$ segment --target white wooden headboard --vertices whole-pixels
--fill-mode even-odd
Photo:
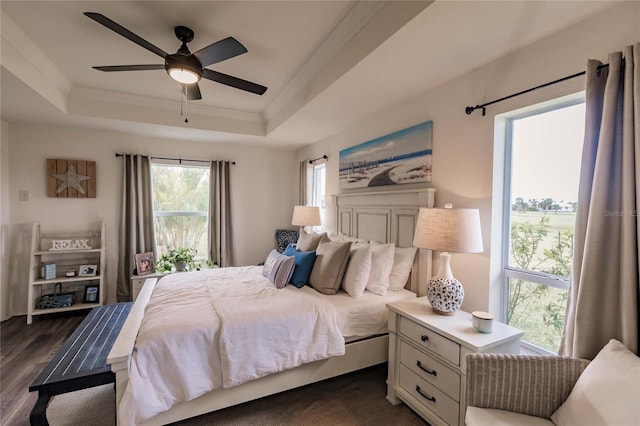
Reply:
[[[413,239],[418,212],[421,207],[433,207],[435,189],[431,188],[424,189],[371,192],[349,193],[333,195],[336,214],[336,232],[353,237],[385,243],[391,242],[400,247],[411,247]],[[432,276],[432,255],[430,250],[424,250],[420,249],[413,270],[418,272],[411,274],[411,290],[415,292],[420,296],[425,295],[427,280]]]

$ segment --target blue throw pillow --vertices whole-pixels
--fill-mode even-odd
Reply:
[[[300,288],[307,284],[316,258],[316,251],[301,252],[296,249],[291,243],[286,248],[283,254],[287,256],[295,256],[295,267],[290,282],[294,287]]]

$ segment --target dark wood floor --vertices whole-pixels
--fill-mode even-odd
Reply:
[[[0,424],[7,426],[18,426],[29,425],[29,414],[37,399],[37,392],[29,393],[28,387],[64,342],[73,332],[89,312],[89,310],[39,316],[34,318],[34,322],[27,327],[25,316],[14,317],[0,323]]]
[[[405,404],[394,406],[385,400],[386,388],[386,363],[377,366],[242,404],[182,422],[181,425],[198,426],[278,425],[321,426],[329,425],[364,426],[399,424],[406,426],[422,426],[427,424]],[[28,393],[28,387],[64,342],[81,322],[89,311],[47,315],[36,317],[32,325],[27,326],[25,316],[15,317],[0,324],[0,387],[1,399],[0,426],[29,426],[29,414],[36,401],[36,393]],[[112,426],[111,418],[107,420],[106,424]]]

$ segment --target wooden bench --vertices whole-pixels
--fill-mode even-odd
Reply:
[[[133,304],[130,302],[94,307],[74,332],[65,342],[29,388],[30,392],[39,391],[38,399],[30,415],[31,425],[49,425],[46,415],[46,411],[49,401],[52,396],[115,382],[115,376],[107,362],[107,357]]]

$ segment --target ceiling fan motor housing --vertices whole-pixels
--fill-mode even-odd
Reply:
[[[182,69],[190,71],[198,75],[199,80],[202,76],[203,72],[203,68],[197,58],[193,56],[188,56],[178,53],[175,54],[167,55],[165,59],[165,69],[169,74],[171,69]]]

